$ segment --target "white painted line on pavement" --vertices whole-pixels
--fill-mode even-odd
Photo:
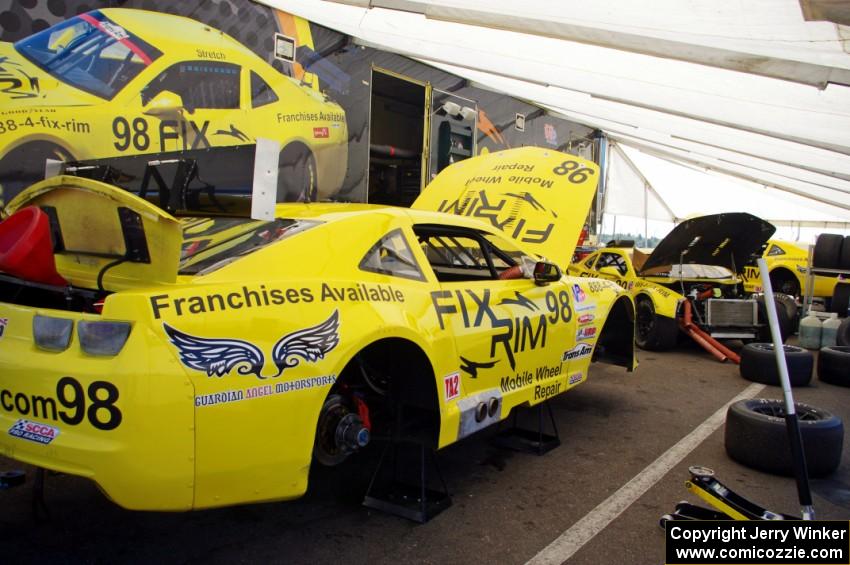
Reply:
[[[527,565],[539,565],[560,564],[566,561],[621,514],[627,508],[637,500],[665,475],[725,422],[726,411],[731,404],[740,400],[752,398],[761,392],[765,385],[753,383],[743,391],[719,409],[690,433],[645,468],[617,491],[563,533],[528,562]]]

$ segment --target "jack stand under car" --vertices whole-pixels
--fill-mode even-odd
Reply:
[[[0,490],[4,490],[23,485],[26,480],[26,475],[24,471],[18,470],[8,471],[0,472]]]
[[[752,502],[733,491],[714,477],[714,471],[706,467],[692,466],[688,468],[691,476],[685,483],[686,488],[715,509],[707,508],[686,502],[679,502],[672,513],[663,515],[660,519],[660,526],[665,529],[667,521],[692,520],[800,520],[800,518],[768,510]]]

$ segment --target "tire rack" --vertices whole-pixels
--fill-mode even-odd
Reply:
[[[802,317],[808,314],[812,304],[814,296],[814,280],[815,274],[826,274],[845,275],[850,276],[850,270],[840,269],[814,268],[813,263],[814,244],[810,244],[808,248],[808,259],[806,269],[806,290],[804,294],[802,306]],[[839,318],[845,317],[847,313],[838,313]]]

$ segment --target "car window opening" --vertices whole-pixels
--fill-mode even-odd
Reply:
[[[436,226],[415,226],[414,231],[420,245],[437,279],[441,282],[449,282],[487,280],[498,280],[504,271],[519,264],[522,253],[518,250],[502,248],[502,241],[489,234],[470,229],[466,230]]]

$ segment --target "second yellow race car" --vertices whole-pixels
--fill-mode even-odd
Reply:
[[[633,299],[616,284],[598,279],[563,276],[559,265],[566,267],[594,192],[598,168],[590,162],[561,153],[528,147],[462,161],[441,172],[410,209],[339,203],[278,203],[272,220],[237,218],[177,218],[131,193],[94,180],[61,175],[35,184],[8,204],[9,215],[0,228],[0,454],[30,464],[92,479],[117,503],[131,509],[183,510],[298,497],[305,492],[311,463],[337,465],[379,436],[415,441],[433,449],[444,447],[502,420],[516,407],[541,403],[586,381],[592,359],[635,368]]]
[[[663,350],[674,347],[684,322],[694,324],[714,339],[766,340],[769,335],[761,299],[748,295],[737,272],[764,244],[776,229],[771,224],[749,214],[741,213],[727,213],[689,219],[676,226],[649,255],[635,249],[633,243],[614,242],[569,267],[569,273],[579,276],[601,277],[616,282],[634,297],[636,309],[636,342],[642,349]],[[786,309],[782,306],[780,314],[784,332],[789,331]]]
[[[806,294],[807,272],[809,257],[808,246],[793,242],[776,240],[769,240],[763,254],[769,270],[771,284],[774,291],[796,297],[801,297]],[[838,281],[838,276],[827,276],[816,274],[814,277],[813,296],[820,297],[831,297]],[[749,292],[762,292],[762,287],[759,268],[754,265],[746,265],[742,272],[745,288]]]

